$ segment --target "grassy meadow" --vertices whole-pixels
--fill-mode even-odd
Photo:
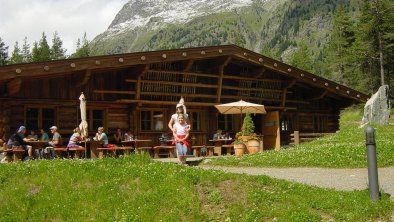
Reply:
[[[284,181],[264,176],[251,176],[225,173],[221,171],[204,170],[194,167],[186,167],[175,164],[157,162],[144,155],[131,155],[126,157],[91,160],[64,160],[60,159],[0,164],[0,221],[228,221],[390,221],[394,210],[394,204],[385,193],[379,202],[370,201],[368,190],[343,192]],[[358,167],[365,166],[365,148],[363,137],[363,129],[358,128],[359,113],[352,111],[341,115],[341,132],[336,135],[323,138],[297,147],[276,152],[269,152],[237,158],[219,158],[210,163],[216,164],[250,166],[313,166],[336,167]],[[393,125],[376,128],[378,140],[378,159],[380,166],[393,165],[393,146],[390,138],[393,138]]]
[[[234,166],[250,166],[273,167],[318,167],[341,168],[358,168],[367,166],[365,138],[364,128],[359,128],[363,113],[362,108],[352,108],[342,112],[340,120],[340,129],[338,133],[320,138],[310,142],[301,144],[292,148],[282,149],[279,151],[267,151],[253,155],[245,155],[241,157],[223,157],[215,159],[206,164]],[[394,166],[394,125],[387,125],[383,126],[374,126],[375,130],[377,153],[377,161],[379,167]]]
[[[394,208],[394,203],[390,201],[385,194],[380,202],[370,202],[368,191],[341,192],[278,180],[263,176],[253,176],[230,174],[219,171],[207,171],[192,167],[186,167],[174,164],[157,162],[144,155],[132,155],[124,158],[109,158],[97,160],[68,160],[34,161],[4,164],[0,164],[0,183],[2,188],[0,194],[0,221],[378,221],[388,221]]]

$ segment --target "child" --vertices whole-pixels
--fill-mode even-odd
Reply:
[[[189,130],[190,126],[186,124],[184,114],[178,114],[178,120],[173,126],[174,130],[173,134],[175,141],[176,148],[179,161],[184,165],[186,165],[187,151],[190,145],[189,144],[187,140],[189,136]]]

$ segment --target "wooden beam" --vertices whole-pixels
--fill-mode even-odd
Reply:
[[[232,75],[224,75],[223,78],[225,79],[229,79],[246,80],[255,81],[264,82],[268,82],[279,83],[283,82],[281,80],[267,79],[259,79],[251,77],[243,77]]]
[[[206,84],[194,83],[176,82],[166,81],[162,81],[144,80],[139,81],[142,83],[143,83],[163,84],[164,85],[172,85],[187,86],[192,87],[209,88],[216,88],[219,87],[215,84],[216,85],[210,84]]]
[[[217,97],[217,101],[219,104],[221,100],[221,96],[223,84],[224,69],[226,65],[227,66],[231,60],[231,58],[229,55],[224,61],[222,65],[219,66],[219,78],[218,82]]]
[[[294,86],[297,81],[297,79],[293,79],[293,80],[289,82],[284,86],[283,87],[287,89],[292,87],[293,86]]]
[[[173,71],[163,70],[151,70],[151,69],[146,72],[153,73],[163,73],[172,74],[185,75],[196,76],[214,78],[220,78],[220,75],[214,74],[203,73],[189,72]],[[267,82],[272,82],[277,83],[282,82],[281,80],[271,79],[261,79],[254,77],[242,77],[237,75],[223,74],[223,78],[226,79],[248,80],[254,81]],[[130,79],[126,79],[126,81],[136,81],[131,79]]]
[[[320,95],[307,99],[310,101],[313,100],[323,99],[322,98],[327,95],[328,91],[329,90],[325,90],[321,93],[320,94]]]
[[[177,101],[160,101],[140,100],[131,100],[121,99],[123,100],[118,100],[114,101],[117,103],[130,104],[144,104],[163,105],[176,105],[177,103]],[[197,106],[208,107],[220,104],[221,103],[216,103],[198,102],[187,102],[188,107],[191,106]],[[265,106],[266,109],[273,110],[284,110],[282,109],[291,110],[296,110],[296,107],[291,107],[271,106]]]
[[[133,104],[136,103],[145,104],[164,105],[175,105],[179,102],[175,101],[160,101],[142,100],[128,100],[122,99],[124,100],[116,100],[117,103]],[[219,104],[217,103],[197,102],[187,102],[187,106],[213,106]]]
[[[149,73],[162,73],[173,74],[184,75],[195,76],[206,77],[215,78],[219,78],[219,75],[215,74],[200,73],[192,72],[186,72],[176,71],[160,70],[148,70]]]
[[[7,84],[7,91],[8,95],[13,95],[17,94],[20,90],[22,83],[22,79],[20,78],[13,78],[15,79],[11,79]]]
[[[188,60],[186,65],[184,69],[182,70],[185,72],[186,72],[190,71],[194,63],[194,60],[190,59],[192,60]]]
[[[281,106],[285,106],[287,93],[287,88],[284,88],[283,92],[282,93],[282,99]]]
[[[190,97],[188,98],[210,98],[214,99],[218,97],[215,95],[199,94],[188,94],[186,95],[181,95],[182,97],[186,98]],[[141,95],[155,95],[170,96],[174,96],[174,93],[170,93],[156,92],[141,92]]]
[[[285,81],[284,83],[282,95],[282,100],[281,105],[284,106],[285,106],[286,102],[287,95],[288,91],[288,89],[292,87],[297,81],[298,80],[294,79],[293,80],[289,82]]]
[[[83,79],[80,83],[76,84],[76,87],[80,87],[84,85],[89,81],[92,74],[91,70],[90,69],[86,69],[88,70],[85,70],[84,78]]]
[[[111,90],[95,90],[92,92],[96,93],[111,94],[126,94],[135,95],[136,93],[136,91],[127,91]]]
[[[267,69],[263,66],[262,66],[259,71],[258,71],[256,76],[255,77],[256,79],[261,78],[264,74],[266,70]]]
[[[136,89],[137,93],[136,94],[135,99],[139,100],[140,98],[141,88],[141,84],[142,76],[148,71],[149,67],[149,65],[144,65],[146,66],[141,66],[141,71],[138,75],[137,79],[137,83],[135,84],[137,84]]]
[[[258,88],[245,88],[233,86],[222,86],[222,89],[230,89],[234,90],[251,91],[255,91],[262,92],[264,91],[269,92],[280,93],[283,91],[281,90],[268,89]]]
[[[283,101],[282,100],[276,99],[271,99],[256,97],[247,97],[243,96],[229,95],[222,95],[222,98],[229,99],[234,99],[238,100],[242,99],[247,100],[264,101],[277,102],[279,103]],[[306,104],[310,104],[311,103],[307,101],[295,100],[288,100],[285,102],[290,103]]]

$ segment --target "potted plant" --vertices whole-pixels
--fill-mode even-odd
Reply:
[[[244,142],[242,139],[235,139],[233,143],[232,143],[234,146],[235,156],[240,157],[238,156],[242,156],[245,152],[245,148],[246,150]]]
[[[247,145],[247,149],[249,154],[254,154],[259,152],[260,148],[260,140],[259,138],[255,136],[250,136],[252,137],[248,138]]]
[[[255,131],[254,133],[255,127],[255,126],[251,117],[250,113],[246,113],[245,117],[244,118],[242,127],[241,134],[242,135],[240,139],[242,139],[244,143],[247,148],[247,152],[250,154],[254,154],[258,152],[259,152],[260,146],[260,141],[256,136]]]

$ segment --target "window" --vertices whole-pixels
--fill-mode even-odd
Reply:
[[[315,117],[314,115],[313,122],[314,128],[314,132],[326,132],[327,128],[327,116],[320,116],[316,115]]]
[[[192,131],[201,131],[201,117],[200,112],[190,112],[189,115],[189,119],[188,123],[191,124],[192,128]]]
[[[140,119],[141,131],[162,131],[164,128],[164,113],[163,111],[155,110],[144,110],[140,112]]]
[[[281,130],[282,132],[286,132],[293,131],[294,129],[294,123],[292,115],[283,115],[281,119]]]
[[[54,125],[55,125],[55,110],[52,108],[43,108],[27,107],[25,110],[25,126],[29,129],[35,130],[43,128],[43,129],[47,129]]]
[[[217,130],[218,129],[219,129],[227,131],[234,131],[233,122],[233,115],[226,115],[218,114]]]
[[[105,127],[105,112],[104,110],[94,109],[87,109],[86,118],[88,119],[86,120],[89,126],[89,129],[91,129],[95,130],[99,127],[101,126]],[[81,122],[80,112],[78,112],[78,122]]]

